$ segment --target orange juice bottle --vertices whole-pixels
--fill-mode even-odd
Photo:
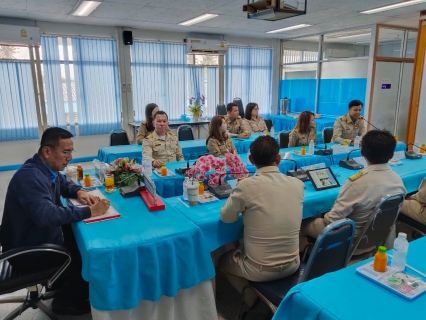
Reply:
[[[78,164],[77,169],[77,181],[79,181],[83,180],[83,169],[81,165],[82,164]]]
[[[398,137],[395,135],[394,134],[395,141],[398,142]]]
[[[302,146],[300,154],[302,155],[306,155],[306,147],[304,146]]]
[[[161,176],[167,176],[168,172],[167,167],[166,169],[166,165],[167,164],[163,163],[161,169]]]
[[[386,247],[382,246],[379,246],[378,249],[377,253],[375,254],[373,266],[374,270],[378,272],[385,272],[387,267],[387,262]]]
[[[84,186],[87,187],[91,187],[92,183],[91,185],[91,179],[89,174],[85,174],[84,182]]]
[[[425,154],[426,148],[425,144],[422,144],[420,149],[419,152],[419,153],[423,154],[424,152]]]
[[[204,193],[204,188],[203,181],[199,181],[199,195],[203,195]]]

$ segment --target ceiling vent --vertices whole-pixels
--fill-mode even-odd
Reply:
[[[307,0],[265,0],[253,1],[247,0],[247,4],[243,6],[243,12],[247,12],[247,17],[250,19],[258,19],[271,21],[275,21],[285,19],[292,17],[306,14],[306,6]]]
[[[228,45],[226,42],[219,40],[210,40],[202,39],[186,38],[187,52],[189,54],[207,54],[222,55],[228,52]]]

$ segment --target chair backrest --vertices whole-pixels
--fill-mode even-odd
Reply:
[[[130,145],[126,130],[118,129],[116,130],[112,130],[110,133],[110,146],[123,145]]]
[[[243,119],[244,117],[244,113],[245,115],[243,104],[241,98],[236,97],[236,98],[233,99],[233,102],[237,104],[239,109],[239,114]]]
[[[226,115],[227,113],[226,105],[222,104],[218,104],[216,108],[216,115]]]
[[[404,199],[404,194],[398,193],[399,194],[388,195],[382,198],[380,202],[378,203],[374,212],[370,217],[363,229],[361,233],[357,238],[352,249],[351,255],[371,251],[378,248],[379,246],[384,244],[397,218]]]
[[[323,139],[324,143],[330,143],[332,139],[333,135],[333,127],[325,127],[323,130]]]
[[[178,141],[179,139],[179,141],[194,140],[194,138],[192,128],[188,125],[182,125],[177,128]]]
[[[289,136],[290,132],[280,132],[279,135],[279,144],[280,148],[288,148],[289,140]]]
[[[323,275],[326,273],[336,271],[345,267],[348,261],[356,227],[353,221],[347,218],[335,221],[326,227],[319,235],[315,243],[306,266],[304,275],[300,282],[307,281]]]
[[[271,129],[273,125],[273,123],[271,119],[267,119],[266,118],[265,123],[267,127],[268,131],[271,131]]]

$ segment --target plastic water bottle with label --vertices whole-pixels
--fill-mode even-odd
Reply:
[[[420,149],[420,146],[419,141],[415,141],[413,147],[413,151],[417,153],[419,153]]]
[[[184,200],[188,200],[188,187],[189,177],[185,177],[185,179],[183,183],[183,198]]]
[[[407,252],[408,252],[408,248],[409,244],[407,240],[407,234],[400,232],[394,242],[394,251],[391,263],[391,267],[394,268],[399,271],[403,271],[405,269]]]
[[[358,135],[355,137],[354,144],[354,149],[359,149],[360,137]]]
[[[314,153],[314,147],[315,145],[313,140],[310,140],[309,145],[308,153],[309,155],[313,155]]]
[[[275,138],[275,131],[273,126],[272,125],[270,132],[270,136],[274,138]]]
[[[143,170],[143,174],[149,177],[152,175],[152,164],[151,159],[147,158],[144,158],[142,162]]]

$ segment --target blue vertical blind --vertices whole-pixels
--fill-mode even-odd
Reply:
[[[228,53],[225,56],[225,102],[231,102],[236,97],[240,97],[244,105],[250,102],[254,102],[258,104],[260,114],[265,115],[269,114],[271,106],[272,72],[272,58],[273,50],[269,48],[256,48],[234,47],[229,47]]]
[[[104,134],[121,127],[120,98],[119,82],[117,61],[116,44],[116,40],[101,39],[71,38],[73,59],[73,64],[76,93],[76,99],[78,114],[80,135],[87,135]]]
[[[133,103],[135,114],[135,121],[139,122],[144,120],[144,114],[145,106],[149,103],[156,103],[160,109],[166,111],[170,119],[179,119],[182,113],[187,113],[188,98],[187,94],[186,73],[187,63],[186,44],[149,42],[135,41],[131,49],[132,61],[131,67],[132,71],[133,91]]]
[[[35,100],[30,62],[0,61],[0,137],[0,141],[22,140],[29,139],[38,139],[38,126]]]
[[[214,116],[216,113],[216,107],[218,103],[218,68],[216,67],[207,67],[207,90],[206,101],[207,115],[210,116]]]

